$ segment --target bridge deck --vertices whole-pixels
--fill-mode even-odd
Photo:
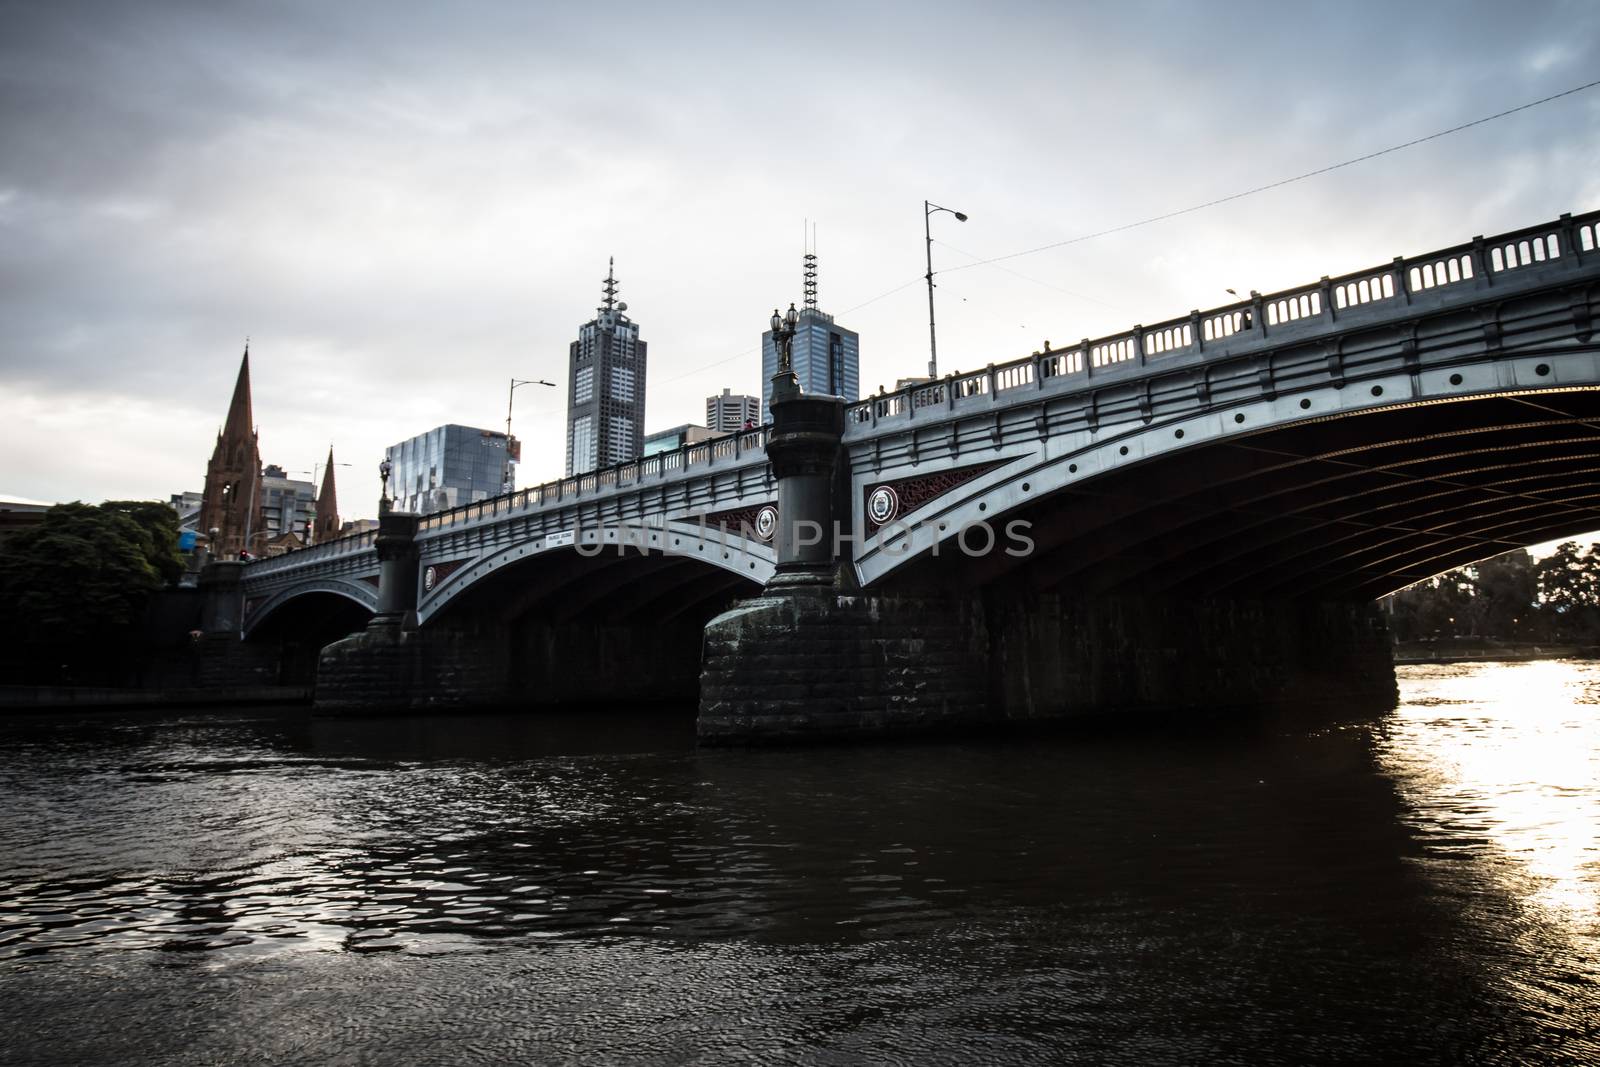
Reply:
[[[872,455],[857,476],[871,479],[888,465],[922,460],[926,469],[959,466],[968,444],[992,448],[1020,440],[1029,423],[1039,441],[1071,432],[1095,432],[1098,423],[1208,408],[1294,389],[1311,374],[1358,377],[1365,359],[1374,375],[1398,357],[1393,352],[1345,347],[1346,338],[1410,321],[1497,306],[1503,301],[1577,285],[1591,291],[1600,278],[1600,212],[1592,212],[1465,243],[1305,285],[1119,333],[868,398],[847,408],[845,442],[858,463],[865,447]],[[425,516],[419,535],[425,551],[477,552],[598,522],[664,523],[669,516],[730,514],[772,498],[764,427]],[[280,587],[304,578],[353,573],[374,566],[371,532],[254,563],[245,572],[251,586]],[[917,430],[941,426],[948,447],[930,455]],[[1035,405],[1082,394],[1069,419]],[[1573,301],[1570,316],[1585,337],[1590,301]],[[993,418],[989,434],[964,434],[962,424],[978,416]],[[1284,348],[1299,353],[1291,359],[1273,355]],[[752,557],[745,567],[767,565]]]
[[[1027,391],[1077,392],[1249,354],[1377,326],[1404,317],[1462,307],[1570,281],[1578,275],[1600,278],[1600,212],[1589,212],[1430,252],[1271,294],[1251,293],[1247,300],[1176,318],[1023,358],[870,397],[848,408],[846,441],[854,441],[922,419],[1005,404],[1010,396],[1025,401]]]

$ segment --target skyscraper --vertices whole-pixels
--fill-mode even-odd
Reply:
[[[710,430],[728,433],[739,432],[746,424],[757,425],[761,422],[761,399],[755,396],[731,394],[731,390],[725,387],[720,396],[708,397],[706,401],[706,425]]]
[[[615,300],[617,289],[613,260],[603,287],[604,298],[596,317],[580,327],[579,338],[569,346],[569,404],[567,424],[566,474],[570,476],[635,459],[642,455],[647,347],[639,338],[639,326],[626,317],[627,304]]]
[[[251,543],[264,537],[261,463],[253,420],[247,343],[245,348],[224,427],[220,430],[207,468],[199,521],[200,533],[209,537],[212,530],[218,531],[210,543],[210,553],[214,559],[236,559],[246,548],[255,553],[259,546]]]
[[[819,310],[817,303],[816,257],[813,252],[805,255],[805,305],[800,311],[792,348],[793,369],[803,393],[841,396],[850,402],[859,399],[859,334],[835,323],[833,316]],[[770,422],[771,381],[778,368],[778,357],[772,334],[769,329],[762,334],[762,410]]]

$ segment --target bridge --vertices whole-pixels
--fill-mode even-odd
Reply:
[[[299,641],[319,657],[318,702],[328,708],[698,695],[703,736],[721,738],[866,730],[1135,708],[1212,706],[1326,688],[1332,678],[1360,678],[1349,699],[1381,699],[1394,688],[1372,599],[1443,570],[1517,547],[1600,528],[1594,442],[1600,439],[1600,358],[1591,336],[1600,270],[1596,212],[1470,242],[1317,282],[849,402],[822,396],[775,401],[771,426],[423,517],[386,514],[380,531],[221,571],[215,627],[261,649]]]

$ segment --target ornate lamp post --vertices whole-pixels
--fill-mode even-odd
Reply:
[[[786,400],[801,395],[801,389],[792,365],[792,344],[797,330],[799,314],[792,302],[786,314],[774,309],[769,323],[778,357],[778,369],[772,380],[772,401]]]
[[[379,507],[380,515],[390,513],[392,506],[392,502],[388,492],[388,482],[392,469],[392,464],[386,457],[378,466],[382,485],[382,490]]]
[[[927,279],[930,325],[930,361],[928,367],[929,379],[937,378],[936,338],[934,320],[934,275],[931,263],[931,214],[943,211],[953,214],[957,221],[965,222],[968,216],[962,212],[932,204],[925,200],[925,235],[927,258]]]

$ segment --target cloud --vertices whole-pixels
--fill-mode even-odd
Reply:
[[[498,426],[510,376],[565,380],[568,341],[593,310],[609,255],[651,350],[649,429],[695,420],[720,387],[759,392],[757,341],[770,307],[799,297],[802,220],[819,222],[822,303],[863,334],[863,386],[892,381],[926,362],[921,201],[928,198],[969,212],[969,224],[938,220],[938,269],[1045,244],[1184,207],[1390,146],[1569,87],[1596,66],[1600,11],[1583,4],[1513,11],[1491,3],[1441,8],[1356,4],[1284,14],[1275,6],[1204,8],[1156,3],[1084,9],[1030,3],[869,7],[818,3],[807,8],[616,6],[585,13],[546,5],[148,4],[14,6],[0,54],[0,399],[23,415],[1,429],[6,456],[26,457],[30,496],[154,497],[197,485],[248,333],[265,459],[307,468],[333,440],[362,487],[341,499],[376,499],[375,465],[383,447],[443,422]],[[1596,205],[1599,110],[1591,92],[1307,182],[1128,233],[940,277],[940,363],[970,367],[1220,302],[1223,287],[1272,289]],[[518,408],[532,478],[560,473],[563,406],[544,397]],[[138,435],[137,462],[113,460]]]

